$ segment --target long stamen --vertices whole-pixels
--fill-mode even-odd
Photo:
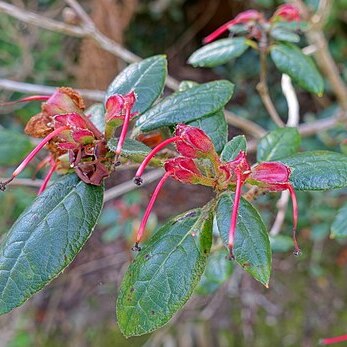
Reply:
[[[293,254],[297,256],[301,255],[301,251],[296,238],[296,233],[298,221],[298,205],[295,191],[291,184],[288,184],[288,189],[290,193],[292,201],[293,219],[293,228],[292,235],[294,246],[294,250]]]
[[[57,165],[55,163],[53,164],[52,164],[46,176],[45,177],[43,182],[38,192],[38,195],[40,195],[46,188],[55,170]]]
[[[116,153],[116,160],[115,158],[116,165],[119,165],[119,157],[121,153],[123,145],[125,140],[129,125],[131,116],[130,107],[127,107],[126,110],[125,116],[122,129],[117,146],[115,153]]]
[[[179,136],[175,136],[175,137],[170,138],[162,142],[154,148],[152,150],[146,157],[139,167],[135,175],[134,180],[135,184],[140,185],[141,185],[143,181],[141,177],[146,167],[152,158],[161,150],[169,144],[174,142],[178,140],[180,138]]]
[[[341,342],[347,341],[347,335],[341,335],[343,336],[339,336],[330,338],[325,338],[320,340],[319,343],[322,345],[328,345],[336,343]]]
[[[152,209],[156,199],[163,185],[171,174],[171,170],[165,173],[165,174],[161,179],[155,189],[149,202],[138,230],[135,244],[132,250],[137,251],[141,250],[140,246],[139,248],[139,243],[142,239],[143,235],[145,231],[146,225]]]
[[[203,39],[203,43],[205,44],[209,43],[213,41],[226,31],[230,28],[229,27],[233,25],[234,24],[234,20],[230,20],[232,21],[229,21],[218,28],[213,32]]]
[[[4,182],[0,182],[0,190],[4,191],[6,187],[6,185],[10,183],[15,177],[19,175],[30,162],[43,147],[53,138],[58,135],[65,130],[68,130],[69,128],[65,126],[58,128],[45,137],[28,155],[23,161],[15,170],[12,175],[8,180]]]
[[[25,102],[38,101],[46,101],[51,97],[49,96],[41,95],[37,95],[35,96],[31,96],[20,99],[13,101],[6,102],[2,103],[0,103],[0,106],[8,106],[13,105],[19,103]]]
[[[233,259],[234,257],[233,252],[234,240],[235,232],[237,224],[237,220],[239,207],[241,196],[241,191],[243,182],[242,181],[241,177],[241,173],[236,173],[237,177],[236,187],[234,201],[233,209],[231,217],[231,223],[229,231],[229,236],[228,245],[230,253],[230,257]]]

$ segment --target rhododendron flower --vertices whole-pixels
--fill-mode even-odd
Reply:
[[[279,6],[270,20],[271,21],[284,21],[289,22],[296,21],[300,21],[301,18],[299,9],[293,5],[289,4],[284,4],[280,6]]]

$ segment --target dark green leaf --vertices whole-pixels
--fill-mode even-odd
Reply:
[[[226,122],[223,110],[221,110],[210,116],[198,119],[192,122],[187,123],[187,124],[201,128],[211,139],[214,144],[216,150],[219,154],[221,152],[227,141],[228,133],[228,126]]]
[[[220,250],[213,253],[209,256],[208,262],[204,273],[198,286],[197,287],[195,292],[200,295],[206,295],[214,293],[219,287],[227,281],[231,274],[233,269],[233,264],[228,258],[226,250]]]
[[[225,146],[221,154],[221,159],[226,162],[232,161],[241,151],[247,152],[247,146],[246,139],[244,135],[238,135],[231,139]]]
[[[35,200],[32,206],[25,210],[10,230],[0,249],[0,314],[8,312],[24,302],[62,272],[72,261],[90,236],[94,228],[102,208],[103,198],[103,188],[86,184],[78,179],[76,175],[72,174],[63,177],[51,186]]]
[[[264,224],[261,217],[255,208],[248,202],[242,198],[240,204],[233,252],[235,257],[236,262],[240,264],[244,270],[251,274],[257,280],[268,287],[271,271],[271,250],[269,238]],[[228,239],[230,224],[230,218],[234,202],[234,193],[227,192],[221,195],[217,206],[216,213],[217,225],[224,244],[228,247]]]
[[[293,32],[289,30],[287,30],[283,28],[274,28],[270,33],[273,39],[280,41],[285,41],[289,42],[296,43],[300,41],[300,36]]]
[[[88,108],[85,112],[85,114],[90,116],[90,119],[96,127],[97,129],[103,133],[105,129],[105,110],[103,104],[99,103],[97,103]]]
[[[120,73],[110,85],[107,90],[105,100],[112,95],[117,93],[121,94],[125,94],[133,90],[134,90],[137,95],[137,100],[135,105],[133,111],[141,113],[145,112],[154,102],[159,97],[163,90],[167,73],[167,61],[165,55],[158,55],[143,60],[138,63],[133,63]]]
[[[287,43],[289,44],[276,44],[271,49],[271,56],[277,68],[282,72],[289,75],[298,85],[310,92],[320,95],[323,93],[324,85],[323,79],[315,66],[311,58],[303,54],[299,48],[294,45]]]
[[[347,203],[345,203],[339,210],[335,219],[331,227],[331,232],[330,237],[333,238],[346,238],[347,236]]]
[[[136,162],[141,161],[142,161],[145,156],[152,150],[141,142],[137,141],[133,139],[127,138],[124,143],[122,148],[122,152],[121,154],[122,156],[130,159]],[[118,138],[114,138],[110,140],[109,140],[107,145],[110,150],[115,151],[117,147],[118,142]]]
[[[117,316],[120,329],[126,337],[146,334],[166,324],[171,318],[187,301],[198,283],[205,268],[212,241],[212,228],[211,213],[195,209],[172,220],[158,230],[141,251],[130,266],[122,282],[117,303]]]
[[[204,46],[193,53],[189,58],[188,63],[194,66],[205,67],[214,67],[226,63],[232,59],[236,58],[242,55],[249,47],[247,43],[247,39],[241,37],[236,38],[228,38],[219,40],[205,46]]]
[[[290,178],[294,188],[298,190],[326,190],[347,187],[347,156],[342,154],[328,151],[311,151],[307,152],[299,153],[287,158],[279,160],[291,168],[292,172]]]
[[[5,129],[0,129],[0,166],[7,166],[18,165],[31,150],[32,150],[33,146],[28,136],[17,132]]]
[[[260,140],[257,149],[257,161],[275,161],[279,159],[287,157],[295,153],[299,150],[301,142],[301,138],[299,133],[296,128],[288,128],[279,128],[275,130],[270,132]]]
[[[187,90],[200,84],[194,81],[188,80],[183,80],[179,85],[178,91],[182,92],[183,91]]]
[[[164,99],[157,104],[141,116],[138,120],[136,124],[140,129],[142,131],[150,131],[161,127],[173,125],[180,123],[186,123],[212,114],[223,108],[225,104],[230,100],[235,85],[227,81],[221,80],[196,86],[182,92],[177,92]]]

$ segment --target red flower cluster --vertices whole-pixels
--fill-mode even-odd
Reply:
[[[21,99],[15,102],[44,101],[41,106],[41,112],[30,119],[25,129],[27,134],[34,137],[43,138],[39,145],[31,152],[15,170],[10,178],[5,182],[0,182],[0,190],[4,190],[7,184],[20,174],[42,148],[47,146],[51,154],[42,162],[51,166],[39,192],[43,191],[52,175],[55,171],[66,172],[73,169],[84,182],[95,185],[101,185],[104,178],[109,176],[114,166],[114,160],[118,161],[126,135],[129,123],[134,114],[131,110],[136,100],[136,96],[133,91],[125,95],[116,94],[109,97],[106,103],[105,128],[105,134],[100,132],[84,112],[84,102],[80,95],[70,88],[61,87],[52,96],[33,96]],[[116,153],[111,152],[107,147],[107,140],[114,135],[115,128],[123,124],[123,126]]]
[[[181,124],[176,127],[175,136],[164,141],[152,150],[137,170],[134,180],[136,184],[140,185],[143,182],[141,177],[146,167],[152,158],[161,150],[170,143],[174,143],[181,156],[166,161],[164,166],[166,173],[159,182],[151,198],[146,210],[137,234],[136,242],[133,250],[140,250],[139,243],[143,236],[148,218],[161,188],[169,176],[183,183],[198,184],[212,187],[217,191],[223,191],[231,189],[235,190],[235,196],[233,210],[231,216],[228,245],[232,256],[235,235],[239,205],[242,191],[242,186],[246,183],[258,186],[268,191],[280,191],[289,190],[292,198],[293,208],[293,237],[295,249],[294,253],[299,255],[300,251],[297,243],[295,233],[296,234],[298,210],[295,192],[289,180],[291,171],[288,167],[279,162],[264,162],[252,167],[250,165],[247,159],[245,152],[241,151],[234,160],[227,162],[223,162],[219,157],[210,138],[199,128]],[[207,159],[210,165],[206,165],[206,159]]]
[[[203,42],[206,44],[212,42],[225,32],[235,26],[240,24],[245,26],[250,33],[250,36],[259,39],[259,28],[256,26],[267,24],[271,24],[275,22],[285,22],[300,21],[300,13],[298,9],[294,6],[290,4],[285,4],[278,7],[278,8],[270,19],[266,20],[263,14],[256,10],[248,10],[240,13],[233,19],[224,24],[217,29],[205,38],[204,38]]]

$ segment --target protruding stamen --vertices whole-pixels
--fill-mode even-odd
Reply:
[[[231,222],[229,232],[229,236],[228,245],[230,253],[230,258],[234,259],[233,251],[234,241],[235,232],[237,224],[237,220],[239,207],[241,196],[242,184],[243,184],[241,176],[242,175],[238,170],[235,172],[237,176],[235,195],[233,209],[231,217]]]
[[[141,251],[142,248],[140,247],[138,242],[135,242],[134,246],[131,248],[132,251],[137,252]]]
[[[23,161],[15,170],[12,175],[10,179],[4,182],[0,182],[0,190],[5,190],[6,185],[11,182],[14,178],[20,174],[36,155],[49,141],[62,132],[69,129],[69,128],[64,126],[56,129],[44,138],[28,155]]]
[[[116,153],[116,159],[117,161],[119,156],[120,156],[125,139],[127,134],[131,116],[131,107],[127,106],[126,109],[124,120],[121,133],[119,139],[115,153]]]
[[[133,180],[136,185],[141,186],[143,183],[143,179],[140,177],[135,176]]]
[[[142,239],[143,235],[145,231],[146,225],[155,201],[156,200],[161,188],[165,182],[171,174],[170,170],[168,173],[167,171],[163,177],[162,177],[154,191],[150,200],[147,207],[137,233],[136,241],[137,245]]]
[[[178,140],[179,138],[179,136],[174,136],[176,137],[169,138],[162,142],[154,148],[152,150],[146,157],[141,164],[138,169],[135,175],[136,180],[142,176],[145,169],[148,164],[153,157],[160,151],[165,147],[171,143],[172,143]]]
[[[233,26],[234,22],[234,20],[229,21],[221,26],[213,32],[203,39],[203,43],[206,44],[207,44],[213,41],[229,29],[229,27]]]
[[[298,205],[295,191],[291,184],[288,184],[288,189],[290,193],[292,202],[293,224],[293,228],[292,235],[294,246],[294,250],[293,254],[296,256],[298,256],[302,254],[296,238],[296,233],[298,221]]]
[[[46,188],[53,174],[56,169],[56,164],[54,163],[53,162],[46,176],[45,177],[43,182],[38,192],[38,195],[40,195]]]
[[[347,341],[347,335],[341,335],[343,336],[338,336],[330,338],[325,338],[320,340],[319,343],[322,345],[328,345],[337,343]]]
[[[0,103],[0,106],[10,106],[19,103],[35,101],[46,101],[51,97],[49,96],[42,95],[38,95],[36,96],[31,96],[20,99],[13,101],[6,102],[2,103]]]

